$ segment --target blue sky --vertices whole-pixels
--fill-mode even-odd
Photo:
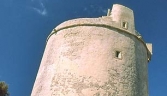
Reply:
[[[167,56],[167,0],[112,0],[1,0],[0,3],[0,81],[6,81],[9,85],[9,91],[12,96],[30,96],[31,92],[41,60],[45,46],[45,42],[48,35],[49,35],[53,28],[64,21],[71,19],[85,17],[99,17],[106,14],[107,9],[112,7],[112,5],[116,3],[121,4],[130,8],[134,11],[135,17],[135,23],[136,29],[144,38],[145,42],[149,42],[153,44],[153,54],[151,62],[149,64],[149,96],[166,96],[167,88],[167,62],[166,64]]]

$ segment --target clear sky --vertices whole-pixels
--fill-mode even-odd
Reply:
[[[45,42],[48,35],[49,35],[53,28],[64,21],[71,19],[85,17],[99,17],[103,15],[106,15],[107,9],[112,7],[112,5],[116,3],[121,4],[130,8],[134,11],[135,17],[135,23],[136,29],[144,38],[145,42],[149,42],[153,44],[153,54],[151,62],[149,64],[149,96],[166,96],[167,92],[167,45],[167,0],[0,0],[0,80],[5,81],[9,84],[9,91],[12,96],[30,96],[31,92],[41,60],[45,46]]]

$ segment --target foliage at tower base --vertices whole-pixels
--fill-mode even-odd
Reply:
[[[4,81],[0,81],[0,96],[9,96],[8,90],[8,86]]]

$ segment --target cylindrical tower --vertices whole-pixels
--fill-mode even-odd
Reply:
[[[81,18],[67,21],[63,23],[56,27],[48,37],[46,47],[41,63],[36,79],[32,92],[31,96],[148,96],[147,79],[147,64],[151,57],[151,48],[150,43],[146,45],[139,34],[135,31],[133,11],[130,9],[121,5],[115,4],[113,7],[113,9],[109,15],[98,18]]]

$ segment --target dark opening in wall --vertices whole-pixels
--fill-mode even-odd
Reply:
[[[122,22],[122,28],[127,29],[128,29],[128,22],[124,22],[126,21]]]
[[[115,57],[119,59],[122,59],[122,55],[121,51],[116,51],[115,53]]]

